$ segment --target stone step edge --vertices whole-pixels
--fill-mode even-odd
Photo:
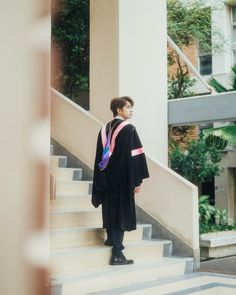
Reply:
[[[54,166],[49,168],[52,168],[50,169],[61,170],[77,170],[82,171],[83,169],[82,168],[70,167],[60,167]]]
[[[168,287],[170,284],[174,284],[179,282],[188,281],[193,281],[198,280],[201,276],[195,273],[186,273],[188,274],[174,276],[172,277],[166,277],[161,279],[153,280],[155,281],[142,282],[129,285],[101,291],[96,292],[92,292],[91,295],[105,295],[128,294],[131,292],[153,288],[164,286]],[[186,290],[189,290],[183,286],[184,287],[180,289],[182,290],[175,291],[177,292],[184,291],[183,294],[191,294],[189,293],[185,293]],[[204,286],[204,282],[200,283],[199,282],[199,286]],[[172,292],[168,292],[168,294],[172,294]]]
[[[166,266],[180,263],[184,263],[188,262],[193,263],[193,258],[189,257],[177,257],[171,256],[169,257],[165,257],[159,258],[154,262],[150,259],[128,266],[116,266],[116,267],[109,265],[108,266],[96,267],[96,269],[90,269],[92,268],[86,270],[82,273],[70,272],[62,273],[58,273],[55,275],[52,274],[51,281],[52,285],[56,285],[65,283],[76,282],[86,279],[92,279],[93,277],[102,276],[106,275],[111,276],[116,275],[122,273],[139,270],[143,270],[153,268]]]
[[[86,183],[91,184],[94,182],[91,180],[56,180],[56,183],[65,184],[71,183],[71,184]]]
[[[101,213],[101,209],[94,208],[90,209],[80,209],[74,208],[76,209],[71,208],[69,209],[54,209],[50,210],[50,213],[51,215],[60,214],[77,213]]]
[[[93,292],[89,294],[93,295],[104,295],[129,294],[130,292],[134,293],[135,291],[152,289],[154,288],[163,286],[167,287],[170,285],[183,282],[189,282],[199,281],[199,278],[203,278],[207,276],[210,277],[205,273],[195,273],[191,272],[193,273],[187,273],[183,275],[163,278],[163,279],[140,283],[125,286],[111,289],[108,289],[103,291]],[[162,293],[165,294],[195,294],[191,292],[190,291],[197,288],[196,292],[197,291],[201,291],[197,289],[200,287],[203,287],[207,285],[213,283],[209,283],[202,281],[203,282],[199,282],[198,287],[193,287],[183,286],[178,289],[178,291],[166,291],[169,293]],[[202,290],[206,290],[204,287]],[[153,292],[157,291],[154,289]]]
[[[91,198],[91,194],[85,193],[73,193],[75,194],[69,193],[68,194],[62,193],[56,193],[56,198],[54,199],[61,198],[75,198],[73,199],[79,198],[83,198],[88,197],[86,198]]]
[[[66,227],[56,228],[50,229],[50,233],[53,234],[55,234],[63,232],[69,233],[74,232],[86,231],[103,230],[105,231],[107,229],[98,226],[92,227],[94,226],[76,226],[74,227]],[[144,228],[150,228],[153,226],[150,224],[137,224],[137,229]]]
[[[103,245],[94,245],[90,246],[70,247],[68,247],[60,249],[52,249],[49,256],[54,257],[63,256],[65,255],[67,256],[80,255],[83,251],[84,253],[88,252],[99,251],[97,252],[104,251],[110,251],[110,247],[107,247]],[[168,240],[150,239],[146,239],[148,240],[134,241],[127,241],[125,244],[125,248],[130,248],[141,247],[146,245],[148,246],[153,245],[164,245],[162,246],[168,245],[172,245],[172,242]]]
[[[215,248],[230,245],[235,245],[236,243],[236,235],[229,235],[229,236],[213,238],[210,239],[200,240],[200,246],[202,247],[206,247]]]

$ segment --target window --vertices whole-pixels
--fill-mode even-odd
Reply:
[[[199,56],[199,60],[200,74],[203,75],[208,75],[212,74],[212,57],[211,53],[208,53],[204,54],[200,54]]]
[[[211,23],[212,22],[208,23],[207,30],[205,38],[204,44],[201,44],[201,42],[199,42],[198,47],[198,63],[199,71],[201,75],[211,75],[212,73],[212,30]],[[211,7],[207,7],[206,9],[208,10],[209,16],[210,18],[211,14]],[[206,47],[206,44],[210,45]]]
[[[235,65],[236,63],[236,50],[233,50],[233,65]]]
[[[234,5],[232,8],[232,21],[235,22],[236,22],[236,8]]]

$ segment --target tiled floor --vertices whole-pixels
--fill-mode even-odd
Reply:
[[[169,278],[158,281],[154,281],[130,286],[123,288],[119,288],[105,291],[101,292],[90,293],[90,295],[128,295],[152,295],[156,294],[161,295],[188,295],[192,294],[211,295],[236,295],[236,277],[227,275],[223,275],[206,273],[194,273],[183,276],[173,278]]]

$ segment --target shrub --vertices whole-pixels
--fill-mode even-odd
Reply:
[[[200,234],[204,233],[221,231],[230,230],[236,230],[236,221],[228,217],[228,210],[226,209],[221,210],[215,206],[210,205],[209,200],[209,196],[205,195],[201,195],[199,199],[199,226]]]
[[[190,141],[187,144],[186,150],[182,150],[179,145],[173,143],[171,148],[170,146],[170,156],[171,168],[178,173],[190,181],[196,184],[202,183],[206,182],[210,180],[215,176],[220,174],[223,170],[219,164],[222,158],[222,148],[224,148],[227,141],[223,143],[218,140],[213,140],[206,138],[201,134],[199,139]]]

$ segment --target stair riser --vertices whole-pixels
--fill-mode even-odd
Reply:
[[[96,267],[103,266],[108,264],[111,256],[111,247],[104,247],[104,249],[95,250],[88,251],[85,255],[85,252],[78,252],[75,254],[55,256],[51,256],[51,269],[52,273],[67,272],[67,271],[80,270],[86,269],[90,267]],[[124,254],[125,254],[127,258],[132,257],[135,261],[140,261],[151,258],[154,259],[159,258],[163,256],[163,244],[157,244],[153,244],[145,245],[142,244],[137,247],[128,247],[124,250]]]
[[[63,194],[77,194],[75,193],[82,194],[80,193],[86,194],[90,194],[91,190],[91,184],[87,182],[82,182],[84,181],[79,182],[75,181],[76,182],[68,182],[62,183],[64,182],[57,182],[56,185],[56,193]]]
[[[144,282],[153,281],[157,279],[162,279],[181,275],[185,273],[185,262],[181,262],[174,264],[166,265],[160,268],[145,269],[140,269],[135,271],[125,272],[124,273],[120,272],[115,278],[109,279],[109,276],[98,276],[92,279],[85,279],[79,282],[72,282],[63,284],[62,289],[62,295],[73,295],[78,293],[78,290],[80,290],[80,295],[84,295],[93,292],[97,292],[102,291],[105,289],[117,288],[122,286],[126,286],[137,283]],[[160,294],[158,293],[151,293],[154,294]]]
[[[66,167],[67,165],[67,157],[63,156],[51,156],[50,159],[50,166],[53,167]]]
[[[79,169],[69,169],[71,168],[59,169],[54,167],[54,168],[51,169],[51,174],[56,177],[57,180],[62,180],[67,181],[78,180],[76,181],[82,180],[82,169],[78,170]]]
[[[83,226],[88,226],[92,225],[98,227],[102,227],[102,215],[100,211],[95,211],[93,212],[84,212],[86,213],[81,212],[57,214],[51,214],[50,219],[50,227],[53,228],[62,227]]]
[[[98,230],[81,230],[77,232],[56,233],[52,233],[50,239],[50,247],[54,249],[61,248],[72,247],[94,245],[98,244],[102,245],[103,244],[105,239],[106,239],[106,235],[105,230],[100,229]],[[125,233],[125,237],[124,241],[138,241],[142,240],[143,233],[143,229],[139,227],[136,231],[128,232]]]
[[[81,197],[77,196],[79,197],[59,197],[54,200],[51,201],[51,206],[50,204],[51,209],[85,209],[83,210],[88,209],[94,208],[93,207],[91,203],[91,197]]]

